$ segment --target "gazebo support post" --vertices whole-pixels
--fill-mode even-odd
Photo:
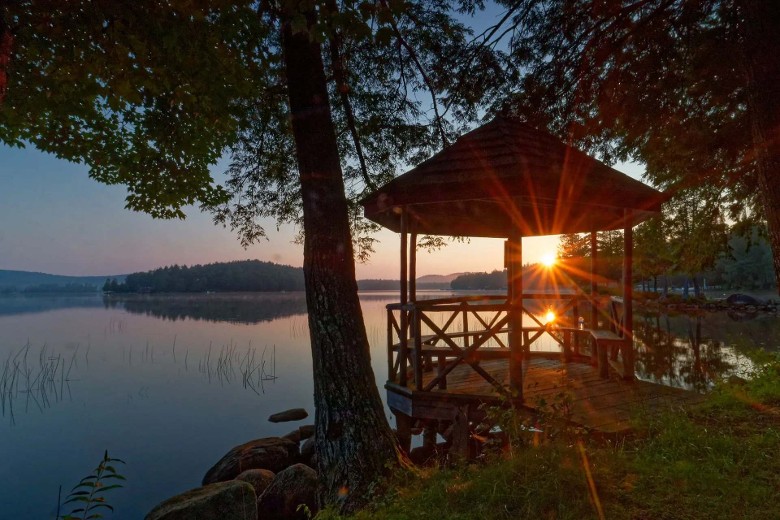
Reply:
[[[590,299],[591,307],[590,328],[594,330],[598,329],[598,304],[597,300],[598,286],[596,278],[597,274],[598,254],[597,232],[593,230],[590,234],[591,266],[590,279]],[[591,363],[593,366],[597,365],[597,346],[595,340],[591,340]]]
[[[413,303],[417,302],[416,291],[416,280],[417,276],[416,272],[417,248],[417,222],[413,218],[409,224],[410,231],[409,244],[409,300]]]
[[[401,305],[400,322],[400,344],[398,356],[400,360],[399,367],[399,384],[403,387],[407,386],[408,352],[408,313],[405,307],[408,302],[407,267],[408,263],[407,256],[407,246],[408,242],[407,237],[408,217],[405,208],[402,208],[400,217],[401,223],[400,271],[400,301]]]
[[[422,348],[420,331],[422,322],[420,313],[423,312],[417,308],[415,304],[417,300],[416,293],[416,276],[417,224],[414,218],[409,219],[407,213],[407,224],[409,231],[409,269],[408,273],[409,295],[409,301],[413,304],[414,308],[411,314],[410,329],[410,336],[413,340],[414,347],[413,352],[413,366],[415,385],[416,390],[422,388],[423,360],[421,352]]]
[[[622,334],[624,341],[622,361],[623,361],[623,375],[625,380],[633,380],[635,372],[634,367],[633,322],[633,284],[632,277],[633,239],[632,215],[630,210],[625,210],[624,246],[623,269],[623,327]]]
[[[522,368],[524,349],[522,326],[523,309],[522,264],[522,239],[519,235],[510,237],[507,246],[508,288],[510,320],[510,326],[509,345],[510,349],[509,370],[510,387],[516,398],[522,403],[523,397],[523,375]]]

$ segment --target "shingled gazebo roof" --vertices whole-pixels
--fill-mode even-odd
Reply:
[[[415,221],[417,233],[441,235],[507,238],[519,231],[522,236],[530,236],[617,229],[635,225],[659,212],[663,194],[568,145],[551,135],[518,120],[500,116],[463,136],[453,144],[411,170],[391,181],[362,201],[366,218],[400,233],[402,208]]]

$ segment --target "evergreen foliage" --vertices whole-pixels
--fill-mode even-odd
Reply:
[[[780,73],[780,3],[760,0],[655,0],[606,2],[589,0],[498,0],[507,12],[497,25],[486,33],[491,46],[504,39],[512,63],[524,71],[510,88],[515,94],[499,107],[506,112],[522,116],[587,149],[598,152],[605,161],[632,159],[647,165],[646,177],[659,187],[674,194],[696,188],[698,195],[705,191],[709,209],[742,224],[766,221],[776,269],[780,270],[780,141],[777,137],[780,126],[780,106],[777,95],[777,78]],[[707,258],[704,263],[711,263],[710,251],[697,251],[703,241],[688,249]],[[700,266],[686,265],[682,269],[692,271]]]
[[[774,288],[775,276],[772,263],[772,254],[768,242],[761,232],[761,227],[755,227],[747,237],[737,234],[730,235],[728,242],[729,253],[721,257],[717,262],[717,270],[722,272],[725,283],[729,288],[753,290]]]
[[[701,295],[703,278],[710,286],[720,285],[727,289],[772,289],[776,287],[771,248],[765,236],[765,226],[750,226],[745,230],[735,225],[729,231],[717,212],[712,212],[712,208],[694,201],[691,206],[679,202],[670,209],[667,205],[663,215],[644,222],[635,229],[634,264],[634,278],[643,282],[651,278],[654,291],[658,290],[658,278],[663,276],[665,289],[668,283],[684,287],[691,282],[697,295]],[[567,271],[580,284],[587,283],[591,256],[588,236],[583,234],[561,235],[558,253]],[[621,275],[622,236],[617,234],[611,238],[599,232],[599,266],[596,273],[616,281]]]
[[[459,276],[453,280],[450,285],[453,290],[506,290],[507,286],[507,275],[505,271],[494,270],[490,273],[485,272],[481,273],[467,273]]]
[[[103,290],[109,292],[127,293],[146,292],[204,292],[211,291],[228,292],[251,291],[265,292],[286,291],[304,291],[303,269],[299,268],[255,260],[222,263],[216,263],[189,267],[176,265],[160,268],[143,273],[134,273],[127,276],[124,283],[118,283],[114,280],[107,280]]]

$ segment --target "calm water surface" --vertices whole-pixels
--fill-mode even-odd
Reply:
[[[104,450],[128,463],[120,469],[127,478],[126,487],[108,495],[116,510],[115,519],[139,519],[161,500],[198,485],[205,471],[231,447],[254,438],[287,433],[299,424],[273,424],[266,421],[269,414],[292,407],[304,407],[313,415],[313,391],[305,300],[301,293],[140,297],[115,300],[100,297],[0,297],[0,519],[46,519],[55,517],[59,485],[65,493],[96,466]],[[719,376],[744,372],[751,366],[744,352],[756,347],[780,351],[780,317],[760,315],[749,321],[736,321],[724,313],[709,313],[697,317],[636,314],[639,377],[686,388],[707,389]],[[385,305],[398,299],[395,293],[362,293],[361,299],[372,352],[372,362],[379,386],[386,380]]]

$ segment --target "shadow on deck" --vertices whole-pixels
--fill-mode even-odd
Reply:
[[[531,413],[538,412],[542,401],[549,404],[560,400],[565,395],[569,404],[570,419],[573,423],[604,434],[624,434],[631,429],[630,419],[640,413],[644,416],[677,407],[691,405],[702,401],[704,396],[694,392],[638,380],[628,382],[615,378],[600,378],[598,369],[589,363],[573,361],[565,363],[560,355],[533,356],[524,362],[523,385],[524,400],[522,407]],[[505,401],[491,384],[465,363],[452,369],[446,390],[418,391],[413,384],[404,387],[392,382],[386,384],[389,405],[394,412],[399,412],[413,419],[450,421],[457,413],[464,410],[470,421],[480,421],[484,415],[480,404],[497,405]],[[480,366],[498,382],[504,384],[509,384],[509,370],[507,358],[481,361]],[[436,376],[436,370],[423,373],[423,388]]]

